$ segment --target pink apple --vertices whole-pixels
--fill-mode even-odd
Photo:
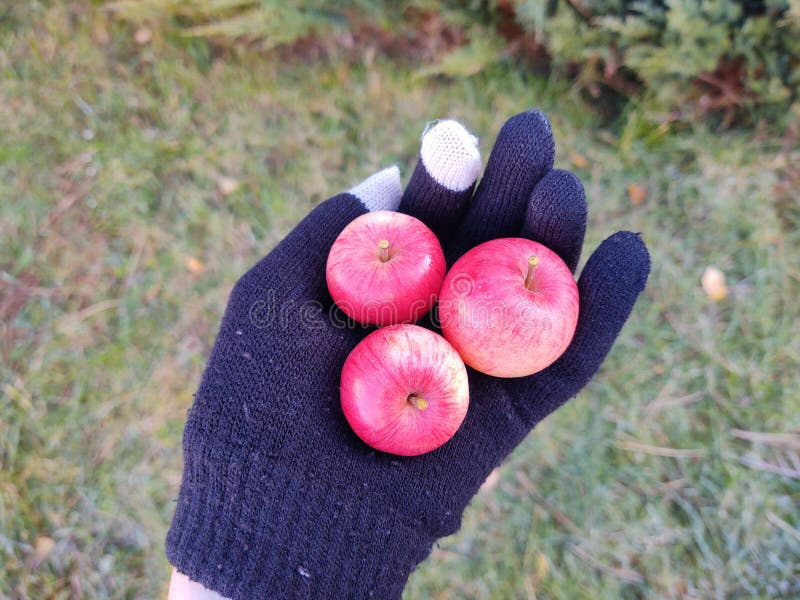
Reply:
[[[466,415],[469,395],[466,367],[458,354],[446,340],[436,333],[415,325],[403,324],[381,328],[372,333],[356,346],[347,358],[342,371],[340,391],[343,413],[354,431],[365,443],[378,450],[398,455],[413,456],[432,451],[447,442],[456,432]]]
[[[386,211],[377,211],[362,215],[347,225],[333,244],[327,260],[326,273],[328,289],[334,301],[347,316],[363,324],[384,325],[415,321],[425,315],[435,303],[446,272],[445,258],[439,242],[434,233],[418,219],[401,213]]]
[[[543,245],[527,239],[517,238],[502,238],[483,243],[464,254],[452,267],[445,280],[440,294],[439,316],[444,336],[459,353],[466,364],[484,373],[498,377],[518,377],[533,374],[552,364],[568,347],[576,328],[579,308],[579,292],[570,270],[558,255]]]

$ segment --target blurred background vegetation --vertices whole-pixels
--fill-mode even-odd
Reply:
[[[720,115],[727,126],[737,118],[749,120],[778,114],[798,98],[800,87],[800,0],[476,0],[457,2],[418,0],[403,3],[351,0],[335,3],[314,0],[290,6],[275,0],[121,0],[110,4],[119,16],[138,22],[154,20],[178,27],[185,35],[210,39],[216,44],[247,43],[264,50],[292,44],[318,44],[324,40],[335,43],[337,30],[350,32],[356,48],[366,40],[378,41],[400,54],[409,52],[409,46],[424,46],[429,64],[420,72],[458,77],[473,75],[492,62],[516,57],[540,71],[552,71],[572,79],[593,99],[615,109],[634,97],[658,110],[669,111],[669,120]]]
[[[232,283],[316,203],[392,162],[409,176],[425,122],[446,115],[463,121],[480,137],[484,157],[506,117],[535,105],[550,113],[557,142],[557,166],[574,169],[585,183],[591,213],[585,255],[616,228],[641,231],[654,257],[649,286],[598,377],[580,396],[543,423],[490,479],[465,515],[462,531],[443,541],[410,580],[405,598],[787,598],[800,596],[800,209],[799,0],[492,0],[484,2],[280,2],[234,0],[30,1],[0,5],[0,598],[146,598],[164,596],[169,573],[162,547],[179,482],[181,429]]]

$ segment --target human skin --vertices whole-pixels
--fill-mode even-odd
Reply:
[[[169,600],[227,600],[226,598],[213,591],[206,588],[199,583],[193,581],[183,574],[173,568],[168,595]]]

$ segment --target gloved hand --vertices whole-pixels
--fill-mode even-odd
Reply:
[[[598,369],[644,287],[649,270],[649,255],[638,235],[620,231],[603,242],[587,262],[578,283],[581,298],[579,323],[570,347],[552,366],[534,376],[500,380],[469,370],[471,407],[455,437],[434,452],[416,457],[399,457],[374,451],[357,438],[344,419],[339,402],[339,375],[347,354],[372,329],[342,325],[325,287],[325,262],[330,245],[349,221],[368,210],[398,208],[426,222],[441,238],[449,264],[469,248],[492,238],[523,235],[556,250],[573,271],[578,263],[586,225],[586,206],[581,182],[570,172],[553,170],[554,146],[550,126],[544,114],[533,110],[510,118],[500,133],[477,192],[472,193],[481,164],[475,139],[454,121],[440,121],[424,134],[420,161],[402,198],[397,169],[382,171],[360,185],[319,205],[270,253],[236,283],[184,431],[184,474],[175,514],[167,539],[167,556],[178,571],[229,598],[398,598],[412,569],[428,555],[435,540],[458,530],[463,510],[488,475],[542,419],[577,393]]]

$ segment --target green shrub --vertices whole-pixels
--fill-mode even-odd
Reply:
[[[639,83],[647,100],[660,109],[693,108],[701,110],[724,109],[729,120],[737,110],[750,112],[758,107],[783,106],[797,97],[800,86],[800,0],[523,0],[515,4],[516,19],[538,35],[549,51],[557,68],[579,65],[581,80],[615,86],[627,80]]]
[[[291,4],[270,0],[122,0],[109,4],[116,14],[131,20],[165,20],[179,27],[184,35],[206,37],[218,43],[244,40],[268,49],[310,39],[323,40],[336,30],[381,32],[377,41],[384,44],[394,36],[407,36],[409,29],[417,28],[416,45],[438,48],[436,56],[426,53],[420,75],[470,76],[488,63],[512,56],[522,48],[535,49],[557,73],[567,74],[602,102],[605,91],[639,99],[648,109],[671,111],[670,119],[684,119],[714,111],[723,115],[725,124],[743,116],[749,120],[783,109],[798,98],[800,87],[800,0],[497,0],[445,3],[422,0],[403,3],[344,0],[336,3],[314,0]],[[426,38],[448,32],[450,43],[438,44]],[[432,19],[445,24],[438,27],[426,26]],[[452,36],[453,27],[463,34]]]
[[[324,0],[313,0],[305,2],[300,6],[289,6],[278,0],[120,0],[109,4],[110,9],[124,18],[137,21],[172,19],[181,27],[186,35],[213,38],[219,40],[256,39],[264,48],[271,48],[290,43],[313,32],[323,33],[336,26],[347,23],[342,12],[327,7]]]

